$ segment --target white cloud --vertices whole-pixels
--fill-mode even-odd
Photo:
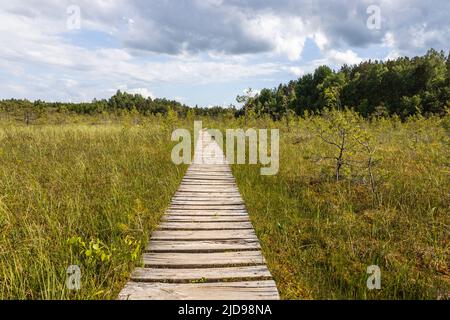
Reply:
[[[79,85],[78,81],[71,79],[64,79],[62,80],[67,88],[73,88]]]
[[[155,95],[146,88],[136,88],[132,89],[128,89],[125,91],[131,94],[138,94],[145,98],[150,98],[154,99],[155,97]]]
[[[364,60],[358,56],[355,52],[351,50],[342,51],[332,50],[331,50],[327,52],[326,51],[325,55],[330,64],[335,65],[340,65],[347,64],[349,65],[358,64]]]
[[[257,16],[251,19],[243,21],[243,26],[253,37],[263,39],[268,39],[272,44],[275,52],[287,56],[289,60],[298,60],[301,56],[308,33],[305,25],[300,17],[286,17],[278,16],[272,13],[269,14],[265,13]]]
[[[299,67],[290,67],[289,70],[289,72],[297,77],[299,77],[305,74],[305,72],[303,68]]]
[[[316,32],[315,34],[314,32],[313,38],[316,44],[320,50],[324,50],[329,43],[329,42],[325,34],[321,32]]]

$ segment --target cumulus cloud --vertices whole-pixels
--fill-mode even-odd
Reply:
[[[155,98],[155,95],[146,88],[135,88],[126,90],[128,93],[134,94],[138,94],[144,97],[145,98]]]
[[[168,0],[164,1],[126,0],[80,0],[76,2],[82,11],[83,27],[102,31],[112,34],[122,41],[125,47],[152,52],[177,55],[184,52],[195,53],[209,51],[223,52],[229,54],[247,54],[267,52],[273,52],[286,55],[291,60],[300,59],[306,38],[311,38],[315,40],[319,48],[332,48],[337,50],[347,47],[363,47],[373,44],[382,44],[387,34],[398,40],[395,44],[399,50],[406,52],[428,47],[446,48],[450,40],[450,26],[447,15],[450,10],[450,2],[443,0],[433,1],[433,5],[420,0],[359,0],[262,0],[258,1],[242,0]],[[32,19],[35,30],[47,34],[57,34],[65,31],[66,8],[74,1],[31,0],[27,1],[2,2],[0,10],[9,14],[9,19]],[[378,5],[381,11],[382,28],[378,30],[370,30],[366,25],[368,17],[367,8],[372,5]],[[10,27],[10,21],[1,19],[0,26]],[[35,31],[29,34],[21,32],[22,37],[36,37]]]
[[[434,1],[432,6],[420,0],[401,0],[397,1],[379,0],[316,0],[276,0],[244,1],[240,0],[206,1],[202,0],[182,1],[175,0],[152,2],[137,0],[124,3],[124,10],[134,21],[131,27],[119,33],[126,46],[137,49],[166,54],[195,53],[207,51],[223,52],[229,54],[276,53],[287,56],[291,60],[300,59],[306,38],[312,38],[321,49],[330,48],[341,50],[348,47],[362,48],[375,44],[382,44],[387,32],[400,40],[396,43],[398,51],[414,53],[418,50],[433,46],[438,48],[445,48],[450,39],[447,15],[450,10],[450,3],[445,0]],[[379,6],[381,14],[381,30],[372,30],[367,27],[368,14],[366,9],[372,5]]]
[[[332,50],[331,50],[327,52],[326,51],[325,55],[328,61],[331,65],[342,65],[344,64],[351,65],[360,63],[363,59],[358,56],[355,52],[351,50],[342,51]]]
[[[290,67],[289,70],[289,72],[297,77],[299,77],[306,73],[305,72],[303,68],[299,67]]]

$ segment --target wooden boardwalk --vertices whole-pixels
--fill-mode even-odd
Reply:
[[[159,227],[153,234],[143,258],[143,268],[136,268],[132,274],[131,279],[119,295],[119,299],[126,300],[166,299],[175,300],[252,300],[279,299],[278,291],[260,250],[260,245],[248,216],[244,203],[240,195],[230,168],[219,146],[206,131],[201,131],[199,137],[193,163],[190,167]]]

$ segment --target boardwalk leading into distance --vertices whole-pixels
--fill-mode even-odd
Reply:
[[[261,253],[259,241],[255,233],[244,204],[222,150],[206,131],[201,131],[199,137],[193,163],[190,167],[171,203],[158,229],[152,234],[152,238],[144,254],[142,268],[135,268],[130,280],[119,295],[119,299],[126,300],[163,300],[167,299],[176,300],[272,300],[279,299],[278,291]]]

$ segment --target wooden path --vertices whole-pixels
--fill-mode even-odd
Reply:
[[[143,258],[144,268],[136,268],[132,274],[131,279],[119,295],[119,299],[126,300],[166,299],[175,300],[185,299],[190,300],[274,300],[279,298],[277,289],[260,250],[260,245],[250,221],[230,168],[219,146],[206,131],[201,131],[199,137],[193,163],[190,167],[159,227],[153,234]]]

